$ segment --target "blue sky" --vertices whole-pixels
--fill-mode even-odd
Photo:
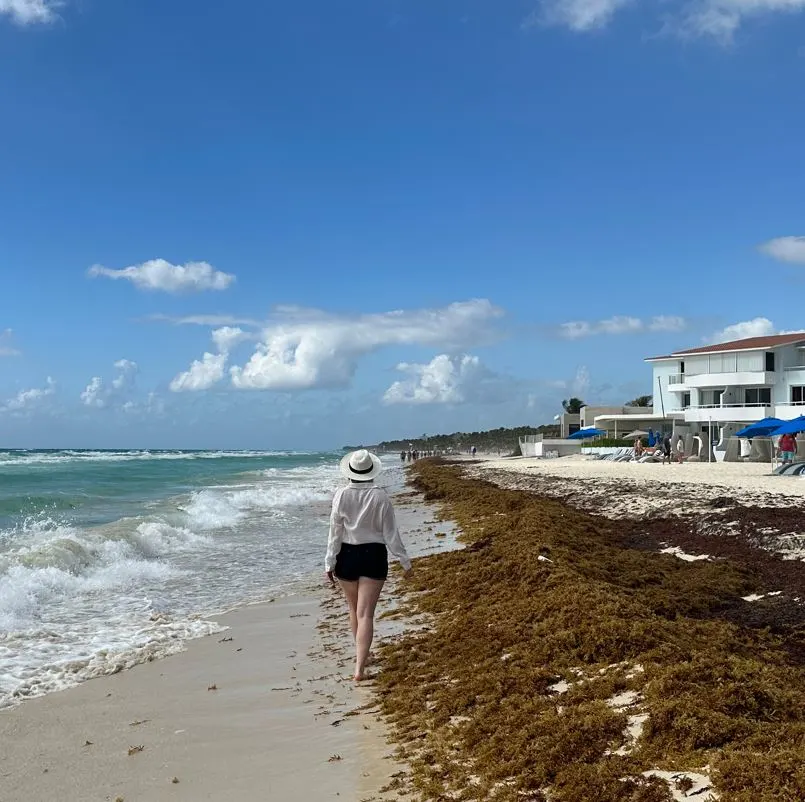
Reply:
[[[0,445],[31,447],[324,447],[418,433],[548,422],[570,393],[597,403],[620,403],[651,388],[643,357],[708,341],[803,327],[796,303],[805,275],[802,145],[805,107],[799,100],[805,65],[805,0],[646,0],[452,1],[352,0],[296,3],[87,0],[0,0],[0,390]],[[748,289],[759,280],[777,291]]]

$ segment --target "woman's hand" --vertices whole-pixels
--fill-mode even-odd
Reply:
[[[331,585],[335,585],[334,571],[328,571],[327,570],[326,575]]]

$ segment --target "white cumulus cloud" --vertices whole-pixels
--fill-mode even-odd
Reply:
[[[487,340],[492,334],[492,323],[504,313],[485,299],[455,303],[436,309],[398,311],[350,316],[330,314],[319,310],[284,307],[275,310],[273,322],[262,332],[262,339],[253,355],[244,366],[233,366],[230,371],[233,386],[242,389],[299,390],[348,386],[362,357],[383,347],[398,345],[416,345],[442,348],[453,351]]]
[[[610,318],[597,321],[571,321],[559,325],[558,334],[565,339],[579,339],[599,335],[616,335],[631,334],[643,332],[680,331],[686,328],[688,323],[684,318],[676,316],[656,316],[647,320],[628,316],[615,316]]]
[[[780,261],[797,264],[805,264],[805,237],[793,236],[786,236],[773,239],[766,242],[758,247],[764,253]]]
[[[137,363],[126,359],[121,359],[113,364],[118,374],[108,383],[102,378],[97,376],[92,378],[80,396],[82,403],[86,406],[101,409],[117,404],[134,389],[136,377],[139,369]]]
[[[205,262],[190,262],[184,265],[175,265],[163,259],[157,259],[121,269],[110,269],[96,264],[88,270],[89,277],[105,277],[115,280],[128,280],[140,289],[178,293],[200,292],[207,290],[225,291],[235,280],[234,275],[215,270],[211,265]]]
[[[170,384],[170,391],[175,392],[182,392],[206,390],[218,383],[224,378],[226,365],[228,358],[228,353],[213,354],[206,351],[202,358],[193,362],[188,370],[177,375]]]
[[[21,25],[52,22],[56,17],[56,10],[63,4],[57,0],[0,0],[0,15],[8,15],[15,22]]]
[[[459,404],[471,399],[480,384],[488,373],[477,356],[466,355],[460,356],[450,356],[442,353],[426,364],[400,363],[396,368],[410,377],[393,383],[385,393],[383,399],[386,404]]]
[[[3,411],[20,411],[25,410],[37,405],[43,399],[53,395],[56,389],[56,383],[51,377],[47,377],[45,388],[33,388],[19,392],[14,398],[8,400],[0,409]]]
[[[220,353],[229,353],[236,345],[251,337],[242,330],[237,327],[225,326],[212,332],[212,339]]]
[[[191,392],[209,389],[223,379],[231,350],[242,341],[250,339],[251,335],[236,327],[226,326],[212,331],[212,338],[218,353],[205,352],[201,359],[193,362],[188,370],[177,375],[170,384],[170,391],[175,392]]]
[[[714,333],[711,337],[707,338],[707,342],[714,343],[730,342],[730,341],[754,337],[770,336],[777,333],[776,329],[771,320],[763,317],[757,317],[751,320],[739,322],[728,326]]]

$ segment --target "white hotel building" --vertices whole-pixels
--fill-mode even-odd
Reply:
[[[787,420],[805,413],[805,332],[746,339],[675,352],[667,356],[653,357],[645,360],[653,366],[653,419],[664,422],[666,430],[672,424],[674,431],[696,434],[712,427],[712,442],[724,441],[745,425],[772,416]]]

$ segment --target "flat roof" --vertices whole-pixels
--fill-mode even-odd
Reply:
[[[644,361],[659,361],[694,355],[721,352],[752,350],[763,350],[782,345],[805,343],[805,332],[783,334],[748,338],[673,352],[671,355],[650,357]]]
[[[612,414],[604,414],[595,416],[594,420],[627,421],[633,421],[637,422],[641,421],[662,420],[671,420],[674,414],[683,415],[683,410],[670,410],[663,415],[659,413],[634,415]]]

